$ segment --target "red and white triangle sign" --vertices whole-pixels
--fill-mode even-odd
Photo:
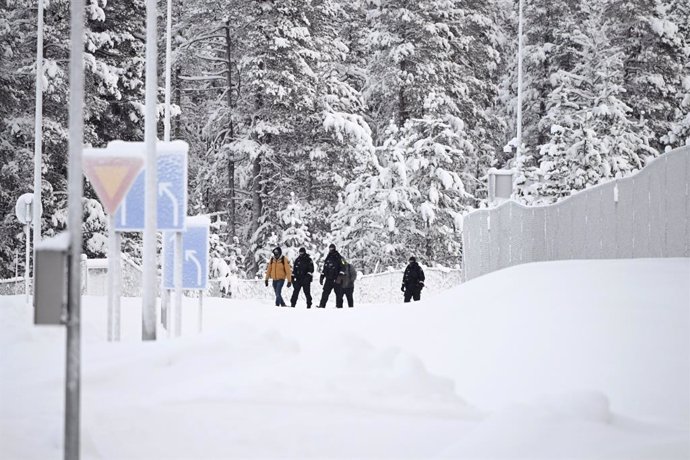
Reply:
[[[84,173],[91,183],[106,212],[110,215],[114,214],[122,200],[128,192],[144,165],[143,157],[131,155],[121,156],[110,153],[84,153],[83,160]],[[90,149],[91,152],[98,150],[104,151],[106,149]]]

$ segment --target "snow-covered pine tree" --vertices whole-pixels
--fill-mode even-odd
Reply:
[[[681,43],[684,42],[685,63],[682,67],[680,78],[681,86],[677,92],[677,98],[680,102],[678,107],[674,112],[671,122],[671,127],[668,133],[662,139],[663,144],[667,146],[666,148],[676,148],[685,145],[690,145],[690,2],[683,0],[671,0],[669,13],[674,19],[674,23],[679,28],[674,38]]]
[[[681,106],[683,98],[680,92],[683,84],[682,80],[687,74],[686,66],[688,59],[688,39],[687,30],[688,11],[687,1],[643,0],[611,0],[608,4],[607,15],[615,19],[617,29],[614,37],[615,43],[623,52],[625,73],[623,102],[632,109],[632,118],[640,122],[640,136],[650,139],[650,146],[659,151],[663,150],[663,137],[673,130],[673,116],[683,110]]]
[[[35,49],[35,28],[33,24],[35,15],[31,11],[30,2],[21,0],[17,2],[0,2],[0,73],[0,159],[0,215],[3,219],[0,223],[0,278],[14,277],[15,249],[22,250],[24,241],[22,227],[15,217],[14,206],[20,195],[32,191],[33,123],[33,97],[28,96],[34,89],[31,67],[34,59],[27,50]]]
[[[404,244],[406,234],[414,225],[414,209],[411,201],[413,196],[420,193],[409,186],[406,160],[402,150],[393,148],[393,137],[399,129],[392,124],[387,131],[389,141],[375,151],[370,153],[368,161],[357,167],[355,180],[346,186],[343,199],[339,204],[333,219],[334,238],[342,254],[354,262],[365,272],[375,271],[379,267],[396,266],[404,261],[407,249]]]
[[[567,55],[566,66],[562,66],[550,76],[551,90],[546,99],[547,112],[541,123],[542,131],[549,130],[551,135],[547,142],[539,146],[538,167],[528,171],[532,186],[522,188],[521,192],[527,201],[550,202],[612,177],[622,177],[643,166],[645,157],[655,155],[639,119],[633,118],[632,108],[624,102],[625,90],[624,55],[615,34],[620,31],[615,18],[608,18],[605,1],[586,1],[577,5],[579,21],[568,33],[568,40],[561,40],[559,49]]]
[[[309,252],[313,252],[314,249],[311,244],[311,237],[308,226],[303,219],[303,209],[301,204],[297,199],[294,192],[291,192],[290,202],[284,210],[279,212],[278,216],[282,223],[283,229],[279,241],[283,249],[283,253],[288,257],[290,261],[294,261],[298,256],[299,247],[304,247]]]

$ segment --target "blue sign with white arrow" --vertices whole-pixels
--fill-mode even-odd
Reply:
[[[187,229],[182,234],[182,265],[182,288],[189,290],[205,290],[208,284],[209,270],[208,262],[209,252],[209,219],[205,217],[192,217],[187,219]],[[175,232],[165,232],[163,249],[164,255],[164,288],[169,289],[174,289],[175,247]]]
[[[157,230],[162,231],[183,231],[185,227],[185,218],[187,211],[187,154],[188,146],[184,141],[157,142],[157,194]],[[125,198],[121,203],[115,214],[116,231],[124,232],[129,231],[143,232],[145,221],[145,171],[141,171]]]

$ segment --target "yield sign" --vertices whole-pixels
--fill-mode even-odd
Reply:
[[[140,148],[131,148],[127,145],[120,142],[117,146],[119,151],[115,151],[110,145],[105,149],[84,149],[83,160],[84,173],[91,183],[107,213],[113,215],[144,165],[144,156]]]

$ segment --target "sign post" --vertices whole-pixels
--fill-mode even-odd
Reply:
[[[174,288],[177,279],[181,279],[181,289],[202,291],[207,289],[208,279],[209,234],[210,220],[207,216],[187,217],[187,229],[182,235],[182,242],[181,249],[177,242],[177,235],[169,233],[165,236],[163,249],[165,261],[164,286],[168,289]],[[179,308],[175,310],[175,335],[181,335],[182,310]],[[180,264],[173,263],[174,259],[179,259],[181,255],[183,260]],[[202,307],[202,299],[200,295],[200,310]],[[201,312],[199,318],[202,319]]]
[[[107,149],[84,149],[84,173],[90,181],[109,217],[108,276],[108,314],[107,337],[109,341],[118,341],[120,337],[120,238],[116,231],[115,219],[115,212],[134,182],[144,165],[142,143],[128,143],[115,141],[108,144]]]
[[[158,184],[157,188],[158,194],[156,227],[158,231],[169,232],[176,232],[181,243],[181,232],[185,231],[188,197],[187,192],[188,174],[187,169],[188,143],[179,140],[168,142],[158,142],[156,167]],[[143,231],[145,224],[145,171],[138,176],[129,192],[116,212],[115,224],[117,231]],[[174,320],[174,316],[167,308],[166,296],[167,290],[161,282],[161,297],[162,319],[170,336],[172,327],[170,323]],[[181,258],[183,254],[179,251],[178,260],[167,261],[164,257],[161,264],[164,272],[168,263],[171,267],[183,264]],[[176,292],[175,309],[181,309],[181,287]]]
[[[15,214],[20,223],[24,225],[25,237],[25,242],[26,246],[25,251],[25,291],[27,306],[30,302],[29,298],[30,292],[29,282],[30,276],[30,235],[30,228],[34,215],[34,193],[25,193],[18,198],[15,208]],[[42,213],[42,207],[39,201],[36,211],[36,213],[39,217]]]
[[[65,434],[64,451],[66,459],[78,460],[80,456],[80,418],[81,300],[81,283],[80,262],[82,250],[82,222],[83,218],[82,203],[83,192],[82,175],[84,77],[83,59],[84,39],[84,17],[85,5],[83,0],[72,0],[70,4],[70,22],[69,109],[68,113],[69,127],[68,202],[68,227],[70,242],[68,275],[69,279],[68,293],[66,350],[67,354],[65,385],[66,389],[65,402]]]

